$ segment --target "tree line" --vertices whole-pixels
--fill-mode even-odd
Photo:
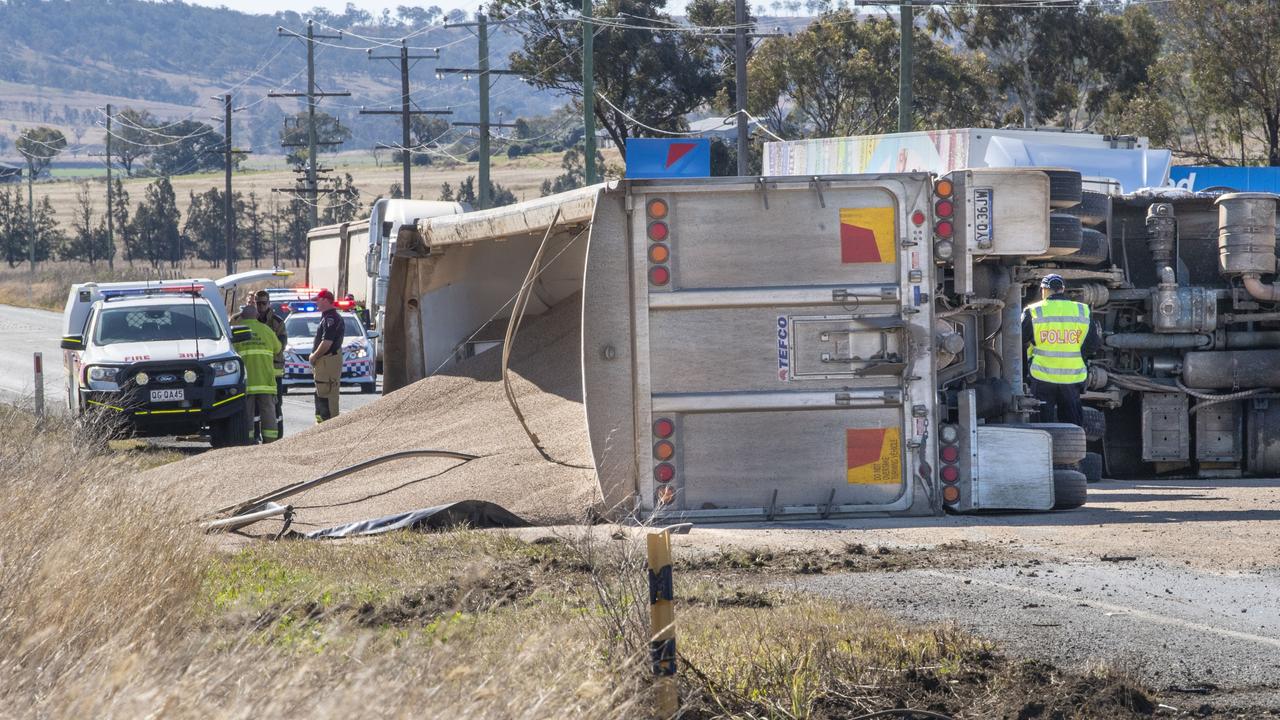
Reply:
[[[1026,2],[951,4],[922,8],[911,38],[914,61],[912,120],[919,130],[961,127],[1058,127],[1068,130],[1142,135],[1184,157],[1211,164],[1280,164],[1280,56],[1270,44],[1280,33],[1280,4],[1265,0],[1173,0],[1161,3],[1080,0],[1056,3]],[[677,135],[688,130],[688,117],[696,113],[734,114],[733,0],[691,0],[686,19],[667,14],[664,0],[602,0],[594,4],[599,23],[594,42],[595,120],[624,154],[627,137]],[[805,6],[818,14],[799,31],[762,40],[748,59],[748,112],[766,126],[768,134],[787,139],[896,132],[900,35],[896,16],[864,16],[844,2],[813,0]],[[508,63],[536,87],[565,93],[580,103],[583,91],[578,61],[582,52],[578,0],[494,0],[492,10],[517,27],[525,41]],[[753,33],[760,22],[749,16]]]
[[[135,205],[121,178],[113,179],[110,207],[103,211],[95,209],[94,196],[106,191],[82,181],[73,207],[64,210],[67,220],[61,222],[47,195],[29,204],[23,187],[0,187],[0,251],[10,268],[31,261],[33,250],[35,262],[74,260],[113,267],[117,258],[132,266],[181,267],[196,259],[215,266],[225,259],[224,190],[212,187],[202,193],[190,192],[185,218],[178,207],[177,198],[169,178],[160,176],[146,186]],[[306,256],[306,234],[310,230],[309,199],[297,196],[283,202],[275,193],[265,197],[234,192],[232,196],[237,259],[251,262],[255,266],[287,263],[300,264]],[[325,224],[346,222],[368,214],[349,174],[335,180],[334,189],[323,202],[320,220]],[[107,213],[111,214],[114,243],[108,230]]]

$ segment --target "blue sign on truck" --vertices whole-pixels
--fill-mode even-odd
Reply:
[[[710,140],[703,138],[681,138],[677,139],[655,138],[627,138],[626,143],[626,177],[631,178],[686,178],[710,176]]]
[[[1244,192],[1263,192],[1280,193],[1280,167],[1232,167],[1210,166],[1172,166],[1170,170],[1170,186],[1193,191],[1222,190]]]

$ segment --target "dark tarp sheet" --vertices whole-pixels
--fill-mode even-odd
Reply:
[[[494,503],[476,500],[468,500],[326,528],[306,533],[303,537],[311,539],[339,538],[379,534],[397,530],[433,531],[462,526],[473,528],[508,528],[529,527],[530,523]]]

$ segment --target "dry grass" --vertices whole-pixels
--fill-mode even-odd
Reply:
[[[629,535],[583,531],[528,543],[502,533],[467,531],[346,541],[260,543],[235,552],[219,551],[164,497],[143,497],[129,482],[137,467],[155,459],[117,445],[111,450],[58,420],[37,428],[30,414],[0,407],[0,490],[6,502],[0,506],[0,717],[303,717],[630,718],[647,716],[647,598],[641,552]],[[949,628],[905,627],[874,612],[752,585],[724,571],[703,568],[676,576],[684,717],[827,718],[892,707],[926,707],[958,717],[1016,716],[1031,698],[1066,717],[1132,718],[1151,706],[1143,693],[1111,677],[1085,678],[1003,661],[985,644]]]
[[[491,165],[492,181],[508,188],[521,200],[535,199],[540,196],[539,188],[543,180],[556,177],[562,172],[560,154],[545,153],[515,158],[493,157]],[[351,174],[363,205],[367,207],[374,198],[387,196],[391,185],[402,182],[402,167],[385,161],[379,166],[371,163],[367,153],[344,153],[337,156],[324,156],[324,165],[334,168],[336,175]],[[478,162],[413,167],[413,196],[418,199],[438,200],[442,183],[448,182],[455,190],[465,177],[478,175]],[[291,187],[298,176],[291,170],[241,170],[233,176],[233,191],[247,195],[252,191],[264,205],[272,195],[272,188]],[[69,222],[77,203],[79,182],[69,179],[53,182],[39,182],[33,188],[37,204],[46,195],[58,212],[57,220],[65,226]],[[222,189],[225,177],[219,172],[172,176],[171,181],[182,218],[186,219],[190,193],[202,193],[211,188]],[[131,211],[145,196],[146,188],[155,178],[124,178],[124,187],[130,198]],[[104,178],[89,181],[97,217],[106,208]],[[606,158],[615,158],[617,154],[608,154]]]

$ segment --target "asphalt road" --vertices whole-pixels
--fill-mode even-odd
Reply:
[[[66,410],[66,381],[62,363],[62,351],[59,347],[62,317],[60,313],[34,309],[0,305],[0,401],[29,405],[34,394],[33,352],[43,352],[45,400],[46,411],[60,413]],[[314,425],[314,394],[310,387],[291,390],[284,400],[285,433],[289,434]],[[343,388],[341,406],[344,411],[358,408],[379,398],[380,394],[361,394],[356,387]],[[377,383],[381,391],[381,377]]]
[[[675,538],[675,553],[715,553],[731,547],[779,550],[824,550],[839,558],[851,545],[912,551],[900,565],[863,572],[800,573],[777,582],[787,588],[839,598],[874,607],[910,622],[951,623],[997,642],[1008,654],[1080,670],[1109,666],[1138,676],[1169,706],[1194,709],[1205,703],[1218,707],[1280,709],[1280,517],[1280,479],[1230,479],[1110,481],[1090,485],[1087,506],[1066,512],[846,520],[787,525],[706,526]]]

